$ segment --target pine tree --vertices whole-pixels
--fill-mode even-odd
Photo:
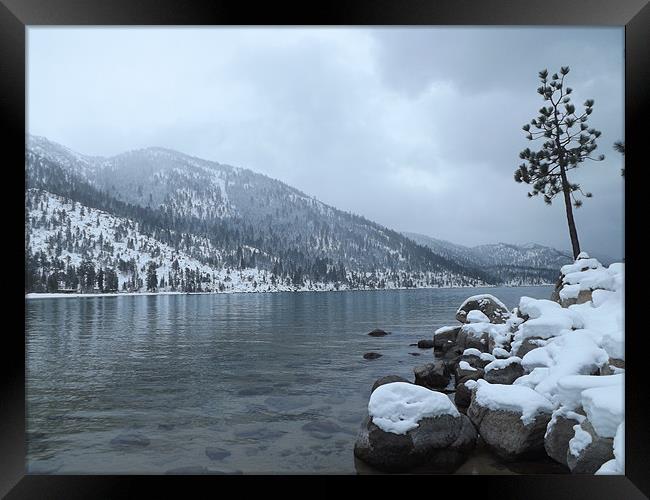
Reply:
[[[156,291],[158,284],[158,280],[156,268],[157,268],[155,262],[150,261],[147,268],[146,281],[147,291]]]
[[[625,155],[625,143],[621,141],[616,141],[613,146],[615,150],[622,154],[624,157]],[[621,175],[624,176],[625,174],[625,170],[623,167],[621,170]]]
[[[556,194],[563,193],[567,219],[574,258],[581,252],[572,207],[579,208],[582,204],[582,200],[578,198],[578,192],[588,198],[593,194],[583,192],[579,184],[569,182],[567,171],[577,168],[586,159],[600,161],[604,159],[604,155],[595,158],[590,155],[597,148],[596,140],[602,133],[587,125],[587,120],[593,109],[594,101],[590,99],[584,102],[585,110],[578,116],[569,96],[572,92],[571,88],[564,85],[565,78],[569,71],[569,67],[562,67],[559,74],[553,74],[550,81],[546,69],[538,73],[542,85],[536,90],[549,105],[541,107],[538,117],[522,127],[528,140],[546,139],[540,151],[531,151],[528,147],[518,155],[525,161],[514,173],[515,182],[532,184],[532,190],[527,194],[530,197],[542,194],[545,202],[550,205]]]

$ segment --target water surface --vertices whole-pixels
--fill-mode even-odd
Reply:
[[[494,293],[511,309],[522,295],[548,299],[552,287],[495,288],[245,294],[175,295],[38,299],[26,300],[28,471],[47,473],[153,474],[171,472],[317,473],[356,473],[352,447],[366,408],[372,384],[380,375],[397,374],[412,380],[412,367],[432,360],[432,351],[409,346],[442,326],[455,324],[454,312],[467,296],[479,293]],[[379,339],[366,334],[377,327],[392,333]],[[363,354],[370,351],[382,353],[381,359],[365,360]]]

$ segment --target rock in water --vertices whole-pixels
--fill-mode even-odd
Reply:
[[[445,471],[459,466],[466,458],[469,451],[475,445],[476,432],[470,422],[464,418],[445,395],[413,384],[397,382],[381,386],[372,393],[368,407],[369,415],[364,421],[355,444],[354,453],[356,457],[374,467],[385,472],[393,472],[406,471],[422,464],[427,464]]]
[[[434,332],[433,343],[434,341],[434,348],[441,349],[450,343],[455,343],[459,332],[461,327],[453,327],[449,326],[440,328]]]
[[[424,387],[436,389],[444,389],[449,383],[450,379],[450,375],[447,370],[445,363],[441,360],[437,360],[432,363],[414,367],[415,380],[415,384]]]
[[[388,335],[390,333],[383,331],[385,330],[378,329],[376,329],[368,333],[369,336],[378,337],[380,337]]]
[[[363,356],[364,359],[373,360],[382,357],[382,354],[375,352],[367,352],[369,353],[365,353]]]
[[[145,436],[141,434],[137,433],[125,433],[117,436],[111,439],[110,443],[114,446],[121,447],[144,447],[150,445],[150,440]]]
[[[510,316],[510,313],[505,305],[497,298],[490,294],[482,294],[470,297],[464,301],[457,311],[456,315],[456,319],[462,323],[468,323],[467,314],[473,310],[477,310],[484,314],[489,319],[490,323],[499,324],[505,323],[506,319]]]
[[[205,452],[209,459],[216,461],[222,460],[226,458],[231,455],[231,452],[222,448],[214,447],[208,446],[210,447],[206,447]]]
[[[489,448],[504,460],[512,461],[524,458],[532,458],[544,454],[544,436],[553,408],[553,404],[540,394],[527,387],[518,385],[494,385],[480,379],[471,394],[471,402],[467,414]]]
[[[434,347],[434,340],[424,339],[423,340],[419,340],[417,344],[417,347],[423,349],[430,349]]]
[[[375,381],[372,387],[371,392],[372,392],[379,387],[383,385],[395,382],[399,382],[410,383],[409,381],[404,378],[400,376],[394,375],[388,375],[380,378]]]

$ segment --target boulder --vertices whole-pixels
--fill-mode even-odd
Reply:
[[[469,407],[471,402],[472,389],[466,385],[466,382],[478,380],[476,379],[478,378],[466,377],[461,379],[457,379],[456,391],[454,396],[454,400],[457,407],[465,409]]]
[[[467,315],[470,311],[477,310],[484,314],[488,318],[491,323],[499,324],[504,323],[510,314],[506,306],[498,299],[492,295],[488,294],[481,294],[469,298],[458,308],[456,315],[456,319],[462,323],[468,323]]]
[[[522,358],[529,352],[542,346],[546,344],[545,340],[538,337],[531,337],[523,340],[517,348],[518,349],[514,349],[512,354],[520,358]]]
[[[432,389],[444,389],[450,383],[450,374],[445,364],[442,360],[437,360],[432,363],[428,363],[424,365],[419,365],[414,368],[415,380],[415,384]]]
[[[487,355],[481,356],[482,353],[476,354],[477,353],[466,354],[464,353],[459,357],[458,362],[465,361],[471,366],[478,369],[484,369],[493,359]]]
[[[378,378],[374,383],[372,387],[371,392],[372,392],[379,387],[383,385],[395,382],[400,382],[411,383],[403,377],[396,375],[388,375]]]
[[[582,423],[573,427],[575,434],[569,442],[566,458],[568,466],[572,473],[579,474],[593,474],[605,463],[614,458],[613,447],[613,438],[605,438],[598,435],[589,421],[586,418]]]
[[[482,352],[488,352],[489,346],[489,334],[486,332],[481,332],[476,328],[477,324],[472,324],[461,327],[457,337],[456,343],[461,349],[475,348]]]
[[[369,336],[378,337],[380,337],[388,335],[390,333],[380,329],[376,329],[368,333]]]
[[[443,327],[435,331],[433,339],[434,344],[434,348],[438,349],[442,349],[445,344],[451,342],[452,344],[456,342],[456,339],[461,327]]]
[[[456,367],[454,373],[457,381],[466,378],[476,380],[484,377],[484,370],[480,368],[475,368],[470,365],[464,361],[460,361]]]
[[[572,411],[565,411],[559,410],[553,413],[552,418],[547,427],[544,439],[544,447],[549,457],[562,464],[568,467],[567,460],[567,452],[569,448],[569,442],[573,437],[575,433],[574,426],[579,424],[584,420],[584,416]]]
[[[580,290],[577,297],[560,298],[559,302],[562,307],[565,308],[575,304],[582,304],[588,302],[592,300],[592,294],[593,290],[589,289],[584,290]]]
[[[429,349],[434,348],[434,340],[424,339],[423,340],[419,340],[417,344],[417,347],[423,349]]]
[[[544,452],[544,436],[554,405],[540,394],[527,387],[512,385],[494,385],[480,379],[471,395],[471,401],[467,414],[488,447],[505,461],[512,461],[543,456]]]
[[[373,360],[382,357],[382,354],[375,352],[368,352],[363,355],[363,358],[369,360]]]
[[[412,384],[395,383],[382,386],[372,394],[368,407],[370,413],[363,422],[354,447],[354,456],[375,468],[385,472],[399,472],[406,471],[425,464],[435,469],[446,471],[460,465],[476,442],[476,432],[469,420],[460,413],[445,395]]]
[[[492,384],[501,384],[508,385],[513,383],[518,378],[524,375],[524,369],[521,364],[521,359],[517,357],[511,357],[511,358],[496,360],[488,364],[485,368],[485,373],[484,377],[486,381]]]

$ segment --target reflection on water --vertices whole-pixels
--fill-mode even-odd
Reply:
[[[357,292],[134,296],[27,300],[26,314],[28,463],[31,473],[193,473],[210,472],[279,473],[355,473],[353,445],[375,378],[392,373],[412,379],[412,367],[430,360],[433,352],[408,345],[432,336],[434,329],[454,322],[455,310],[469,294],[492,292],[513,308],[521,295],[548,298],[551,287],[516,288],[406,290]],[[376,327],[393,333],[380,339],[366,334]],[[361,356],[370,350],[384,354],[380,359],[366,360]]]

